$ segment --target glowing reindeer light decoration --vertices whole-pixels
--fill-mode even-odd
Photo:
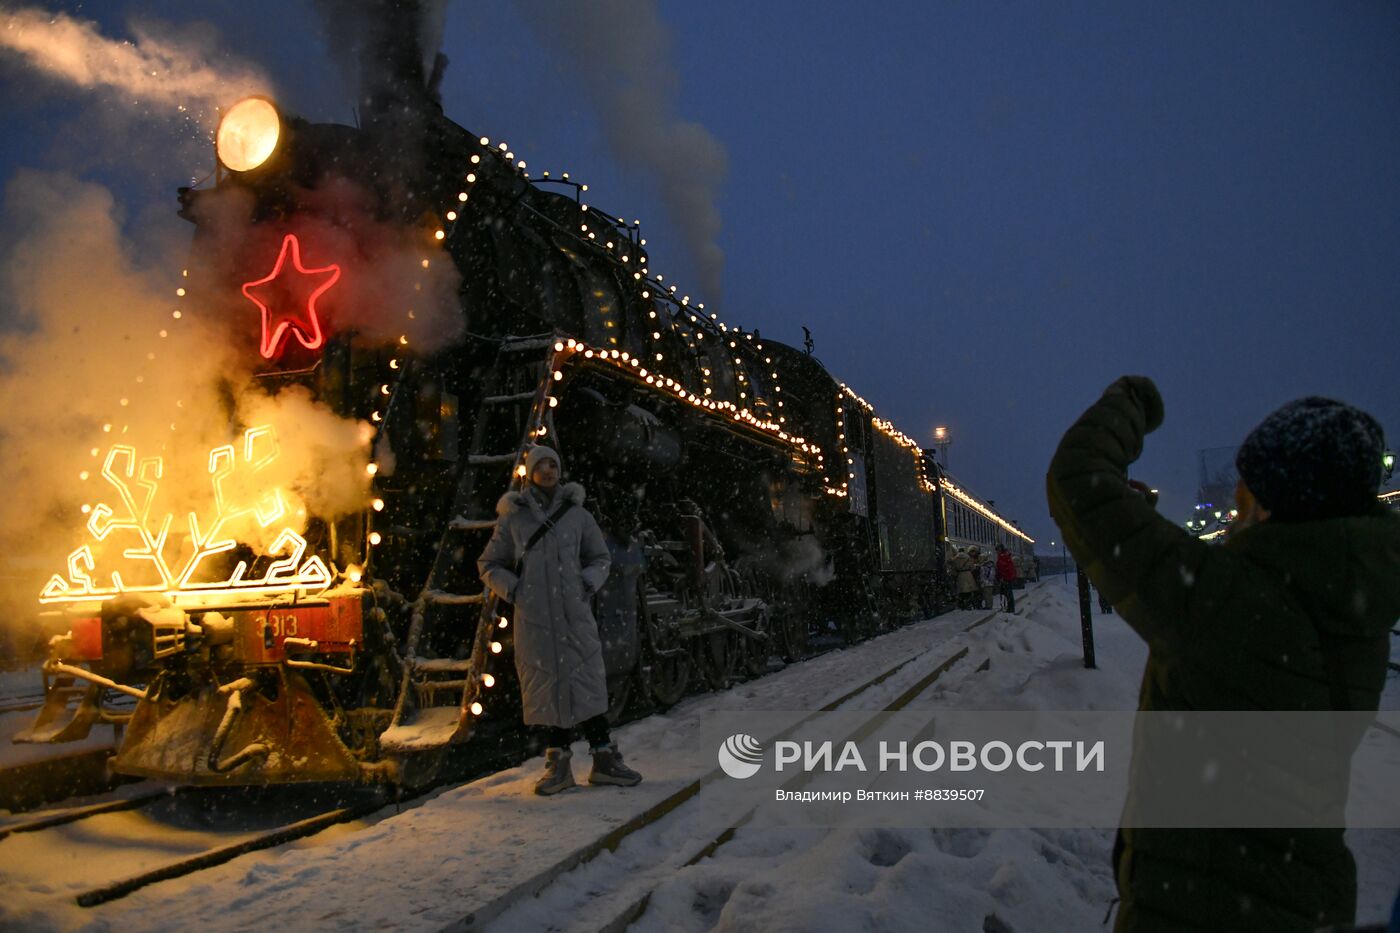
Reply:
[[[304,560],[308,542],[289,525],[274,533],[262,556],[276,557],[260,578],[247,579],[248,562],[240,559],[223,579],[200,580],[201,571],[210,559],[235,549],[240,542],[234,531],[241,523],[252,522],[258,529],[272,529],[289,515],[285,492],[278,487],[266,488],[249,502],[241,503],[228,493],[231,479],[253,479],[278,459],[280,451],[275,432],[269,424],[245,430],[240,446],[229,444],[212,449],[207,459],[213,494],[212,512],[203,521],[194,510],[187,515],[189,556],[173,567],[166,555],[174,513],[156,514],[154,507],[165,465],[159,456],[137,460],[136,449],[127,445],[114,445],[103,462],[102,477],[117,491],[121,511],[104,502],[94,505],[85,527],[95,544],[105,545],[119,531],[135,538],[135,546],[123,548],[119,554],[127,560],[148,562],[153,570],[153,580],[143,574],[139,583],[128,583],[116,569],[108,573],[109,585],[96,579],[98,559],[92,543],[86,543],[69,553],[66,576],[55,574],[40,593],[41,604],[95,601],[125,593],[158,592],[177,602],[183,599],[273,595],[300,592],[318,593],[329,586],[333,577],[322,560],[314,555]]]

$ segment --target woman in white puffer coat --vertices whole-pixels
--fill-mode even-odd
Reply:
[[[546,770],[534,789],[545,796],[574,786],[570,746],[574,728],[580,726],[592,749],[593,766],[588,783],[631,786],[641,781],[641,775],[626,766],[610,738],[605,714],[609,704],[601,641],[589,600],[608,578],[611,560],[604,536],[593,516],[583,507],[584,490],[577,482],[559,486],[560,460],[554,449],[538,445],[528,452],[526,462],[527,486],[502,497],[497,506],[498,520],[491,539],[477,562],[481,577],[493,593],[515,606],[514,658],[521,688],[524,723],[543,728],[546,739]]]

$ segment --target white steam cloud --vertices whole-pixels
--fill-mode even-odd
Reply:
[[[824,586],[835,577],[834,559],[824,551],[814,535],[806,534],[783,542],[777,549],[764,552],[761,562],[767,573],[787,583],[802,579],[811,584],[819,587]]]
[[[134,40],[124,41],[104,36],[96,23],[34,7],[21,7],[0,13],[0,49],[7,50],[52,79],[77,88],[102,93],[111,102],[127,108],[164,110],[166,114],[183,114],[209,133],[217,126],[217,109],[250,94],[269,93],[269,81],[254,65],[218,55],[208,42],[186,35],[163,34],[155,24],[133,25]]]
[[[681,119],[676,112],[679,79],[672,62],[672,37],[653,0],[518,0],[518,4],[536,36],[556,60],[566,64],[597,110],[615,157],[628,168],[645,172],[654,180],[669,218],[691,256],[707,302],[720,300],[724,255],[718,241],[722,226],[718,205],[720,190],[727,170],[727,155],[724,148],[703,125]]]
[[[269,396],[248,379],[258,353],[249,351],[248,313],[232,318],[194,292],[183,295],[182,256],[140,253],[123,234],[116,203],[107,189],[54,173],[24,172],[10,182],[2,221],[7,229],[25,231],[0,263],[0,316],[14,328],[0,335],[0,460],[7,494],[0,496],[0,552],[8,556],[0,583],[0,610],[11,621],[34,617],[38,592],[52,574],[64,574],[67,553],[86,541],[87,509],[106,501],[121,512],[121,500],[100,472],[108,450],[118,443],[133,446],[137,458],[164,458],[155,515],[174,515],[167,556],[175,564],[188,549],[187,514],[210,516],[213,496],[207,459],[211,448],[240,441],[244,428],[267,424],[276,429],[281,452],[245,490],[235,483],[224,491],[234,497],[260,496],[272,488],[283,489],[289,517],[277,525],[302,530],[308,513],[330,518],[365,506],[370,426],[338,417],[298,388]],[[114,541],[99,549],[95,580],[111,569],[124,542]],[[249,544],[267,545],[250,522],[226,530]]]

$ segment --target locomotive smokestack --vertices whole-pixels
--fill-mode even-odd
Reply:
[[[316,0],[316,6],[323,19],[329,49],[356,94],[356,102],[363,124],[370,129],[395,127],[441,109],[434,90],[445,62],[438,53],[446,0]]]
[[[440,149],[441,107],[435,90],[446,62],[437,52],[445,16],[445,0],[315,0],[323,18],[328,46],[354,92],[361,125],[368,135],[378,166],[376,185],[385,203],[393,205],[408,222],[425,211],[433,186],[433,158]]]
[[[393,122],[419,110],[427,101],[428,93],[419,30],[421,12],[418,0],[371,0],[363,5],[367,16],[372,18],[367,40],[360,51],[361,102],[363,118],[368,125],[386,119]]]

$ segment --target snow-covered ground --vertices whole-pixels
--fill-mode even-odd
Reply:
[[[642,931],[731,930],[843,931],[848,930],[1028,931],[1100,929],[1115,892],[1110,864],[1112,830],[1051,830],[823,829],[774,827],[755,820],[710,858],[676,873],[651,896],[646,912],[629,929]],[[1083,669],[1076,593],[1057,581],[1026,620],[999,620],[990,670],[982,677],[952,678],[920,697],[913,708],[937,705],[962,709],[1134,709],[1147,648],[1118,617],[1095,614],[1096,671]],[[1386,920],[1400,884],[1400,830],[1352,830],[1347,838],[1359,867],[1358,922]],[[1400,676],[1391,673],[1382,707],[1400,710]],[[545,930],[549,909],[529,917],[532,927]]]
[[[1083,669],[1074,591],[1053,580],[1021,599],[1021,612],[966,630],[987,613],[954,612],[719,693],[698,697],[618,731],[618,743],[648,779],[636,788],[583,788],[544,800],[529,793],[541,760],[436,794],[398,813],[392,809],[281,848],[253,854],[190,877],[152,886],[90,911],[74,906],[73,894],[160,857],[160,835],[141,812],[75,824],[67,835],[47,832],[0,841],[0,927],[34,929],[303,929],[327,927],[421,930],[482,925],[501,930],[598,929],[627,916],[637,930],[1066,930],[1099,928],[1114,892],[1109,863],[1110,830],[832,829],[776,825],[760,809],[750,820],[721,780],[695,784],[715,769],[714,745],[692,741],[704,721],[740,710],[815,710],[904,661],[893,675],[850,700],[843,709],[879,710],[965,646],[971,652],[914,699],[909,709],[1133,709],[1146,651],[1117,617],[1095,616],[1099,669]],[[1349,834],[1361,870],[1361,920],[1382,918],[1400,882],[1400,829]],[[572,853],[594,854],[589,844],[690,786],[697,791],[668,814],[569,870],[560,864]],[[723,829],[738,827],[709,857],[695,858]],[[1393,676],[1384,703],[1400,710],[1400,685]]]

